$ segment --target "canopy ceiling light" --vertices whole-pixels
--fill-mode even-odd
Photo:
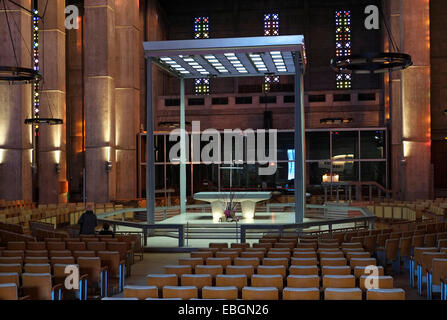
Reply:
[[[294,52],[301,52],[300,61],[305,66],[305,56],[303,36],[278,36],[276,37],[261,37],[233,38],[231,43],[228,39],[184,40],[149,42],[145,43],[146,56],[151,56],[156,64],[179,78],[197,78],[234,77],[276,75],[296,75]]]
[[[289,75],[295,77],[295,112],[294,116],[295,128],[295,177],[302,177],[305,171],[304,146],[305,145],[303,76],[305,71],[306,59],[304,44],[304,37],[300,35],[278,36],[187,40],[155,41],[143,43],[147,65],[147,136],[146,151],[149,156],[154,150],[154,137],[153,76],[152,72],[154,63],[180,80],[180,115],[179,119],[181,135],[180,144],[180,211],[182,215],[186,213],[186,133],[184,129],[186,125],[185,108],[185,79],[243,77],[265,77],[265,75]],[[155,223],[155,166],[154,157],[148,157],[146,168],[146,189],[147,219],[149,224]],[[295,219],[298,224],[304,220],[306,194],[305,178],[295,182]]]

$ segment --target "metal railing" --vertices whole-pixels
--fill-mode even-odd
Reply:
[[[366,208],[327,204],[325,205],[307,205],[307,209],[317,209],[322,210],[324,220],[312,221],[296,224],[243,224],[237,223],[236,226],[227,226],[227,228],[234,230],[236,241],[244,243],[247,239],[247,234],[252,233],[263,233],[275,231],[280,233],[289,232],[301,233],[307,228],[327,226],[329,234],[332,234],[335,225],[339,225],[353,223],[359,223],[365,228],[374,228],[374,222],[376,217],[371,211]],[[190,228],[219,228],[223,225],[209,224],[196,225],[186,224],[169,224],[163,223],[149,224],[145,222],[134,222],[126,221],[126,213],[146,212],[146,208],[129,208],[116,211],[100,214],[98,216],[98,221],[102,223],[106,222],[112,226],[115,231],[118,226],[140,229],[143,236],[145,246],[147,246],[147,240],[148,236],[153,235],[155,230],[173,231],[177,233],[178,237],[178,247],[184,247],[185,238],[189,239]],[[191,206],[187,206],[187,209],[193,209],[210,207],[207,205],[195,205]],[[346,217],[339,218],[341,216],[331,217],[331,212],[345,213]],[[358,212],[362,215],[355,217],[349,217],[349,212]],[[273,207],[280,207],[280,204],[267,204],[267,210]],[[118,215],[122,215],[121,220],[107,219]],[[167,207],[165,208],[158,208],[158,210],[171,210],[177,207]],[[281,204],[285,207],[294,207],[294,204]]]

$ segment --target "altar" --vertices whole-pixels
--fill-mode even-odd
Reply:
[[[255,216],[256,207],[256,203],[263,201],[270,200],[273,192],[202,192],[194,194],[194,199],[196,200],[208,202],[211,204],[213,219],[214,222],[218,222],[220,218],[224,216],[224,212],[228,203],[231,201],[242,204],[241,205],[243,219],[253,219]]]

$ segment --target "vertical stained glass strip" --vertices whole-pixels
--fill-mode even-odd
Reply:
[[[351,55],[351,11],[336,11],[335,15],[336,27],[336,57],[343,57]],[[336,76],[336,83],[337,89],[350,89],[352,86],[352,80],[350,74],[338,73]]]

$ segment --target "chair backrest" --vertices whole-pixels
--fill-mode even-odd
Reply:
[[[72,251],[84,251],[86,250],[86,246],[85,242],[66,242],[66,249]]]
[[[188,300],[192,298],[198,298],[198,291],[197,287],[193,286],[164,286],[162,290],[163,292],[163,298],[180,298],[184,300]]]
[[[322,276],[327,275],[350,275],[351,273],[351,267],[349,266],[323,266],[321,270],[322,272]]]
[[[75,264],[75,258],[73,257],[52,257],[51,259],[51,263],[52,265],[57,264]]]
[[[367,291],[367,300],[405,300],[405,291],[402,289],[371,289]]]
[[[219,287],[237,287],[239,291],[240,290],[248,284],[248,280],[246,275],[217,275],[216,278],[216,286]]]
[[[270,251],[267,253],[267,257],[270,258],[285,258],[290,259],[291,255],[291,253],[289,252],[284,252]]]
[[[349,261],[353,258],[370,258],[371,256],[371,255],[368,251],[358,252],[353,252],[351,251],[346,253],[346,257],[348,260]]]
[[[231,258],[207,258],[206,261],[206,265],[220,265],[224,267],[225,267],[232,264]]]
[[[202,298],[205,299],[217,299],[236,300],[238,297],[238,288],[234,286],[226,287],[212,287],[208,286],[202,288]]]
[[[260,259],[256,257],[252,258],[239,258],[239,257],[234,259],[234,265],[237,266],[250,266],[257,267],[260,263]]]
[[[86,243],[87,245],[87,250],[90,251],[106,251],[107,245],[107,243],[105,242],[94,242],[90,241]],[[114,251],[113,249],[112,251]]]
[[[209,251],[199,251],[195,252],[191,252],[190,255],[191,258],[201,258],[205,260],[206,259],[214,256],[213,252]]]
[[[355,286],[355,277],[352,275],[325,275],[323,278],[323,287],[324,289],[329,288],[354,288]]]
[[[164,268],[165,274],[176,274],[179,279],[180,279],[182,275],[187,274],[192,274],[192,267],[188,265],[165,265]]]
[[[183,274],[181,277],[181,286],[193,286],[197,287],[200,291],[204,286],[210,286],[212,285],[212,281],[213,279],[211,275],[207,274]]]
[[[19,273],[13,272],[11,273],[0,273],[0,284],[2,284],[15,283],[17,286],[18,288],[19,284],[19,280],[20,276]]]
[[[47,250],[50,251],[62,251],[66,250],[66,243],[64,242],[47,242],[46,245]]]
[[[45,264],[50,262],[49,258],[45,256],[43,257],[25,257],[24,262],[24,264]]]
[[[257,267],[257,274],[266,275],[274,275],[278,274],[281,275],[284,279],[286,276],[287,270],[286,266],[283,265],[273,266],[262,265]]]
[[[319,253],[320,259],[323,258],[343,258],[345,257],[343,252],[341,251],[331,251],[329,252],[327,251],[323,251]]]
[[[23,250],[3,250],[2,252],[2,256],[5,257],[20,257],[24,258],[25,256],[25,251]]]
[[[272,266],[279,266],[277,265],[285,266],[289,267],[289,259],[287,258],[264,258],[262,262],[263,265]]]
[[[79,266],[81,275],[82,274],[87,274],[88,276],[88,282],[91,283],[99,283],[101,280],[101,259],[98,257],[80,257],[76,259]]]
[[[265,252],[263,251],[246,251],[241,253],[240,257],[245,258],[254,258],[263,259],[265,255]]]
[[[350,264],[351,268],[355,268],[357,266],[365,266],[376,265],[377,263],[375,258],[353,258],[350,260]]]
[[[148,286],[155,286],[161,289],[165,286],[178,286],[178,276],[175,274],[148,274],[146,277],[146,282]]]
[[[8,251],[9,250],[17,250],[22,251],[26,250],[26,243],[24,242],[8,242],[6,247]]]
[[[317,265],[309,266],[299,266],[292,265],[289,269],[289,274],[292,275],[318,275],[319,269]]]
[[[228,243],[209,243],[209,248],[217,248],[219,249],[224,248],[228,248]]]
[[[136,298],[140,300],[145,300],[148,298],[157,298],[159,297],[158,292],[158,288],[155,286],[125,286],[123,292],[124,290],[124,298]]]
[[[29,250],[46,250],[46,243],[44,242],[27,242],[26,249]]]
[[[283,289],[283,300],[320,300],[320,292],[318,288],[319,287],[311,288],[295,288],[287,287]]]
[[[235,258],[239,257],[239,254],[241,254],[237,251],[217,251],[215,255],[216,258],[230,258],[232,262],[234,259]]]
[[[278,300],[279,296],[279,292],[278,288],[274,287],[244,287],[242,290],[242,299],[245,300]]]
[[[393,283],[393,277],[389,276],[377,276],[375,277],[363,275],[359,279],[360,288],[364,291],[370,289],[392,289],[394,288]]]
[[[447,253],[441,252],[424,252],[422,256],[422,265],[424,273],[429,272],[431,272],[433,259],[437,258],[442,259],[446,259],[447,257]]]
[[[32,274],[28,273],[24,273],[22,276],[22,285],[24,294],[30,296],[31,300],[53,300],[52,293],[52,277],[50,273],[43,274],[33,273]]]
[[[262,275],[256,274],[252,276],[251,281],[251,286],[254,287],[275,287],[279,289],[277,290],[282,290],[283,286],[283,277],[280,275]]]
[[[247,266],[241,265],[242,266],[235,265],[233,266],[227,266],[226,269],[226,274],[229,275],[246,275],[248,279],[249,278],[255,273],[255,267],[250,265],[245,265]]]
[[[432,280],[434,285],[438,285],[441,284],[441,281],[445,283],[447,278],[447,258],[434,258],[432,262]]]
[[[362,300],[362,293],[361,289],[357,288],[326,288],[324,292],[324,299],[327,300]]]
[[[296,288],[317,288],[319,287],[320,277],[317,275],[289,275],[287,278],[287,287]]]
[[[248,243],[233,243],[229,246],[232,248],[240,248],[245,249],[250,247],[250,244]]]
[[[24,272],[27,273],[34,273],[41,274],[50,273],[51,275],[51,268],[50,264],[25,264],[24,268]]]
[[[72,256],[72,254],[70,250],[52,250],[54,251],[49,251],[49,257],[68,257]]]
[[[0,257],[0,264],[23,264],[24,259],[21,257]]]
[[[320,260],[320,264],[322,267],[325,266],[345,266],[347,265],[347,261],[346,258],[321,258]]]
[[[293,256],[295,258],[317,258],[317,256],[316,252],[312,251],[294,251]]]
[[[404,237],[400,238],[399,248],[399,252],[401,257],[407,257],[411,255],[411,248],[412,238],[410,237]]]
[[[22,273],[22,264],[16,263],[12,263],[8,264],[0,264],[0,273],[18,273],[20,276]]]
[[[224,269],[222,265],[197,265],[195,269],[195,274],[209,274],[215,277],[219,274],[223,274],[223,271]]]
[[[120,262],[121,260],[120,253],[116,251],[100,251],[96,253],[99,258],[100,256],[102,267],[107,266],[108,268],[108,272],[109,276],[115,277],[119,277],[120,273]]]
[[[203,265],[204,259],[202,258],[182,258],[178,260],[178,264],[181,265],[186,265],[191,266],[192,269],[195,269],[195,266],[198,265]]]
[[[9,283],[1,284],[0,282],[0,300],[10,300],[8,301],[18,300],[18,287],[16,283]]]
[[[126,260],[127,253],[128,247],[126,242],[106,242],[107,244],[107,250],[110,251],[118,252],[120,257],[120,260]]]
[[[72,256],[76,259],[80,257],[96,257],[96,253],[93,251],[72,251]]]
[[[430,233],[432,234],[426,234],[424,238],[424,246],[427,247],[434,247],[436,244],[436,239],[437,235],[434,233]]]
[[[387,239],[385,243],[386,259],[389,260],[393,260],[393,261],[397,260],[398,256],[399,244],[399,238],[393,238],[391,239]]]

